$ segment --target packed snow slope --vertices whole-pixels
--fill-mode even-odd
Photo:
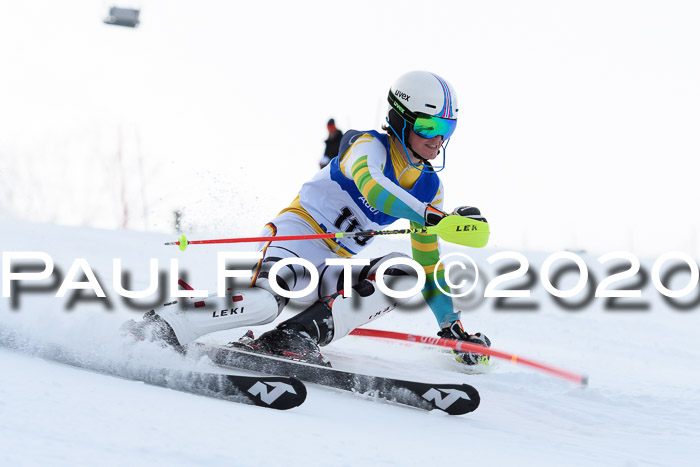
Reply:
[[[176,465],[457,465],[476,462],[480,465],[696,465],[700,434],[699,307],[675,308],[646,283],[641,297],[624,302],[645,310],[606,310],[604,299],[589,300],[575,310],[565,308],[533,281],[531,298],[510,300],[508,305],[527,304],[536,309],[507,311],[494,299],[483,299],[483,284],[495,277],[496,266],[485,261],[496,250],[472,250],[444,244],[443,252],[465,252],[475,259],[482,275],[473,299],[457,299],[468,332],[485,331],[495,347],[591,376],[586,389],[510,362],[496,361],[482,374],[466,374],[448,354],[423,347],[350,337],[324,349],[336,368],[435,382],[466,382],[478,388],[483,402],[476,412],[459,417],[407,408],[309,384],[308,400],[299,408],[282,412],[187,394],[77,368],[41,356],[55,344],[82,355],[97,367],[119,369],[126,376],[147,365],[186,369],[212,369],[211,362],[181,356],[148,343],[132,344],[119,337],[118,324],[143,313],[126,305],[113,286],[113,258],[119,258],[132,279],[131,290],[148,286],[148,259],[157,258],[161,271],[168,272],[170,258],[178,258],[180,270],[195,287],[214,291],[216,284],[216,252],[229,248],[192,245],[185,253],[162,245],[171,236],[2,221],[0,228],[4,258],[11,252],[41,251],[50,255],[57,269],[44,281],[24,282],[0,303],[0,465]],[[432,313],[418,300],[372,323],[371,327],[433,336],[437,330]],[[55,293],[76,257],[85,259],[108,297],[97,300],[89,289],[57,299]],[[405,238],[377,240],[364,255],[370,257],[393,251],[409,252]],[[223,343],[241,336],[243,328],[207,336],[203,339]],[[606,272],[593,257],[581,254],[599,282]],[[531,271],[539,271],[547,253],[528,253]],[[293,304],[280,320],[302,308]],[[700,293],[697,288],[686,300],[686,304]],[[652,270],[650,261],[642,261],[645,271]],[[586,298],[574,297],[566,303],[578,303]],[[23,335],[22,344],[8,338]],[[564,290],[569,277],[558,285]]]

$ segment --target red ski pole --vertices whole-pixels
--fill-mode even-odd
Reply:
[[[510,354],[479,345],[457,340],[435,337],[429,337],[397,332],[368,329],[355,329],[349,335],[368,337],[390,339],[424,344],[433,346],[449,348],[460,351],[472,352],[504,359],[530,366],[571,381],[584,386],[588,385],[588,376],[577,374],[526,358],[519,357],[515,354]]]
[[[418,233],[436,234],[442,239],[452,243],[475,248],[482,248],[487,244],[490,233],[489,225],[484,222],[456,215],[447,215],[436,225],[417,229],[379,230],[315,234],[283,236],[235,238],[204,240],[188,240],[183,234],[175,242],[166,242],[165,245],[177,245],[183,251],[192,244],[248,243],[252,242],[306,240],[312,239],[347,238]]]

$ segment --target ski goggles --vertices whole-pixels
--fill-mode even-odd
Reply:
[[[452,135],[456,128],[457,120],[449,119],[422,114],[418,113],[413,126],[413,131],[419,136],[426,139],[430,139],[439,136],[443,136],[443,140],[447,140]]]

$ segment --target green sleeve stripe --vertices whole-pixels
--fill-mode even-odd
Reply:
[[[420,243],[427,244],[432,243],[436,243],[437,241],[437,235],[433,234],[414,234],[413,236],[412,234],[412,239]]]
[[[353,178],[355,178],[355,174],[360,170],[363,168],[368,167],[367,160],[367,156],[362,156],[356,161],[355,162],[352,167],[352,174]]]
[[[445,271],[446,270],[442,269],[437,272],[437,275],[433,274],[435,273],[430,273],[426,274],[426,282],[432,282],[436,279],[435,278],[439,281],[444,281]]]
[[[372,178],[368,171],[366,172],[354,179],[358,188],[362,193],[366,198],[368,194],[364,192],[364,189],[367,184]]]
[[[439,255],[439,250],[437,249],[427,252],[418,250],[412,247],[413,256],[416,261],[422,266],[434,266],[440,260]]]
[[[378,184],[376,184],[370,189],[368,193],[365,194],[364,192],[366,200],[368,201],[370,205],[374,206],[378,206],[377,200],[382,193],[387,191]]]
[[[383,212],[391,214],[392,213],[391,209],[394,204],[398,199],[395,195],[391,194],[389,194],[383,204]]]
[[[426,300],[442,295],[442,292],[437,288],[430,290],[425,290],[421,293]]]

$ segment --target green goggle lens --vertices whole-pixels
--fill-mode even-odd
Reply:
[[[432,116],[418,115],[413,126],[413,131],[420,137],[428,139],[438,136],[443,136],[443,140],[447,140],[453,133],[456,127],[457,120],[448,119]]]

